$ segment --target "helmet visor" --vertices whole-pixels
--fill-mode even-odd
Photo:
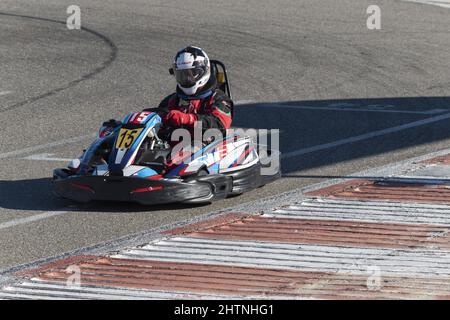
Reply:
[[[205,74],[205,72],[204,68],[198,67],[197,68],[185,69],[177,70],[176,68],[174,71],[176,79],[177,82],[183,87],[189,88],[190,87],[194,86],[199,79]]]

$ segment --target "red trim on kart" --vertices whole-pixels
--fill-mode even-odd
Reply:
[[[163,186],[152,186],[154,187],[149,187],[134,189],[136,190],[131,191],[131,194],[136,193],[140,193],[153,191],[163,189]]]
[[[146,177],[146,179],[153,180],[159,180],[163,178],[163,175],[154,175],[152,176]]]
[[[95,193],[93,189],[90,186],[82,184],[74,183],[70,183],[71,186],[87,191],[92,192],[90,193]]]
[[[250,148],[247,148],[237,161],[234,163],[232,167],[236,167],[237,165],[242,163],[246,158],[246,156],[251,152],[249,151],[253,150],[253,147],[248,147]]]

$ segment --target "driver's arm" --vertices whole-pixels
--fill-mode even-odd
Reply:
[[[211,107],[203,114],[198,114],[198,121],[202,121],[202,127],[206,129],[211,128],[219,129],[222,130],[231,128],[232,118],[232,113],[233,103],[231,99],[226,95],[221,92],[214,97],[214,101]]]

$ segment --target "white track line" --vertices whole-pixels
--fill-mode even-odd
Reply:
[[[432,117],[416,121],[393,127],[379,130],[343,139],[302,149],[300,149],[282,154],[281,157],[282,159],[286,159],[315,152],[323,150],[329,149],[348,144],[382,136],[389,134],[394,133],[408,129],[426,125],[448,119],[450,119],[450,112],[442,115]]]
[[[450,113],[447,113],[439,115],[389,128],[378,130],[363,134],[327,143],[296,150],[281,154],[281,159],[286,159],[315,152],[333,148],[339,146],[386,135],[408,129],[426,125],[443,120],[450,119]],[[259,107],[266,107],[277,108],[281,107],[286,108],[304,108],[316,110],[328,110],[351,111],[355,110],[363,112],[387,112],[408,113],[431,114],[439,112],[443,109],[436,109],[423,112],[410,111],[390,110],[365,110],[353,108],[352,109],[335,107],[318,108],[314,108],[307,106],[303,106],[272,104],[259,105]],[[236,105],[251,103],[258,103],[244,100],[236,102]]]
[[[7,95],[12,93],[12,91],[0,91],[0,96]]]
[[[434,109],[426,111],[397,110],[379,109],[350,108],[334,107],[317,107],[297,105],[292,105],[270,104],[264,104],[257,107],[274,108],[282,108],[293,109],[308,110],[319,111],[323,110],[328,111],[353,112],[367,112],[388,113],[392,113],[413,114],[426,115],[430,115],[447,112],[447,109]]]
[[[445,8],[450,9],[450,0],[441,0],[437,1],[427,0],[404,0],[402,1],[424,4],[437,6]]]
[[[64,139],[57,141],[39,145],[28,147],[26,148],[13,151],[7,152],[0,154],[0,159],[2,159],[20,156],[29,153],[54,147],[61,146],[67,144],[78,142],[89,138],[93,138],[97,135],[93,134],[89,134],[89,135],[78,136],[76,137]]]
[[[38,214],[23,218],[19,218],[15,219],[2,223],[0,223],[0,230],[6,229],[12,227],[13,227],[24,224],[34,222],[45,219],[65,214],[69,213],[69,211],[49,211],[39,214]]]
[[[343,145],[360,141],[393,133],[407,129],[425,125],[450,118],[450,113],[428,118],[397,126],[380,130],[367,133],[328,143],[297,150],[282,154],[281,158],[285,159],[332,148]],[[49,148],[77,142],[90,138],[94,138],[96,134],[91,134],[65,139],[45,144],[30,147],[0,154],[0,159],[15,157],[29,153]]]
[[[64,162],[68,162],[72,160],[73,159],[52,157],[55,154],[51,153],[44,153],[40,154],[36,154],[21,158],[26,160],[43,161],[49,161]]]

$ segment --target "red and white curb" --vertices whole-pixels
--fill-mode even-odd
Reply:
[[[0,298],[7,299],[257,299],[265,298],[272,299],[450,299],[450,154],[396,168],[397,172],[382,177],[358,178],[311,190],[289,204],[257,214],[232,213],[167,231],[160,238],[145,244],[125,248],[114,253],[102,255],[78,256],[53,262],[15,275],[17,281],[0,289]]]

